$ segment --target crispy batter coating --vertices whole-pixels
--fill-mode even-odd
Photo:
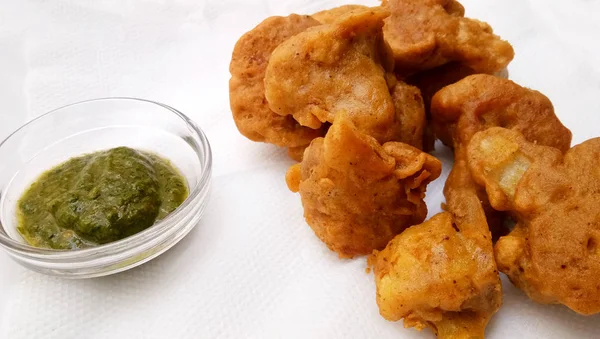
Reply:
[[[275,113],[269,108],[264,93],[264,77],[268,62],[272,52],[277,46],[289,38],[313,26],[319,25],[319,22],[308,16],[302,16],[293,14],[287,17],[271,17],[265,20],[252,30],[243,35],[237,42],[233,52],[230,67],[231,78],[229,83],[230,89],[230,105],[236,125],[241,134],[254,141],[265,142],[284,147],[297,147],[309,144],[312,139],[324,135],[324,130],[307,128],[302,126],[290,116],[282,116]]]
[[[469,142],[475,133],[489,128],[498,126],[512,129],[523,133],[527,139],[533,142],[558,148],[564,151],[569,150],[572,134],[556,117],[552,104],[549,99],[539,92],[522,87],[511,81],[490,75],[478,74],[467,77],[444,88],[434,95],[431,105],[432,125],[435,135],[447,145],[457,150],[462,148],[465,153]],[[506,233],[505,214],[497,211],[491,207],[483,188],[477,187],[477,191],[488,219],[488,224],[494,234],[495,238]],[[464,179],[464,184],[470,180],[467,172]],[[447,185],[445,190],[448,191],[453,185]]]
[[[478,74],[469,76],[454,84],[444,88],[434,95],[431,104],[431,111],[435,135],[449,147],[467,146],[473,135],[477,132],[492,127],[502,127],[519,131],[525,135],[528,140],[543,145],[551,146],[566,151],[570,146],[572,134],[560,121],[555,115],[553,106],[549,99],[539,92],[522,87],[509,80],[490,75]]]
[[[381,142],[399,139],[402,129],[397,126],[394,102],[390,93],[390,89],[396,81],[394,74],[385,71],[393,69],[393,59],[383,39],[382,32],[383,20],[389,13],[379,7],[351,11],[332,24],[319,26],[297,35],[283,43],[273,52],[266,71],[265,82],[266,97],[272,110],[283,116],[293,115],[302,125],[317,129],[327,122],[333,123],[337,114],[343,111],[347,113],[356,127]]]
[[[600,209],[600,138],[591,139],[572,148],[564,155],[557,149],[531,143],[519,132],[498,128],[493,128],[476,134],[469,145],[468,153],[471,172],[477,182],[485,186],[492,206],[496,209],[509,212],[517,222],[515,229],[507,236],[500,239],[496,245],[496,256],[500,269],[508,275],[513,283],[525,291],[533,300],[543,303],[561,303],[581,314],[588,315],[600,312]]]
[[[369,254],[375,249],[383,249],[390,240],[409,226],[423,221],[427,213],[427,208],[423,200],[427,184],[436,179],[441,174],[441,163],[433,157],[415,148],[403,143],[389,142],[382,146],[373,138],[358,131],[345,115],[340,115],[336,120],[325,137],[315,139],[306,151],[302,163],[294,166],[287,173],[286,180],[290,189],[295,192],[300,192],[306,220],[319,238],[332,250],[336,252],[342,257],[350,257]]]
[[[478,240],[485,235],[485,217],[481,210],[473,216],[479,218],[479,225],[468,225],[469,220],[455,216],[447,212],[438,214],[423,224],[411,227],[393,239],[382,252],[375,252],[369,262],[374,268],[377,290],[377,302],[382,316],[391,321],[397,321],[403,318],[405,327],[415,327],[420,330],[429,326],[439,338],[483,338],[485,328],[492,315],[498,310],[502,301],[501,286],[493,256],[492,245]],[[480,228],[484,233],[473,232],[475,228]]]
[[[330,9],[321,11],[311,15],[311,17],[323,24],[330,24],[336,21],[341,17],[352,11],[363,10],[368,8],[367,6],[357,5],[344,5]]]
[[[479,72],[486,73],[493,73],[499,71],[508,65],[515,55],[511,45],[494,34],[492,28],[486,23],[476,20],[463,17],[464,9],[457,1],[449,0],[383,0],[382,6],[390,10],[391,16],[385,20],[384,33],[385,39],[390,45],[394,53],[397,71],[403,74],[411,74],[419,71],[433,68],[454,61],[459,62]]]

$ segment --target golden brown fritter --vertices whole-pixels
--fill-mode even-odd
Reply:
[[[508,65],[515,55],[511,45],[494,34],[492,28],[486,23],[476,20],[463,17],[464,9],[458,2],[451,0],[383,0],[382,6],[390,10],[391,14],[385,21],[384,32],[385,39],[390,45],[394,53],[397,71],[406,75],[433,68],[453,61],[462,63],[480,73],[493,73],[499,71]]]
[[[393,239],[382,252],[375,252],[369,262],[374,268],[377,290],[377,302],[382,316],[391,321],[397,321],[403,318],[405,327],[415,327],[420,330],[429,326],[439,338],[483,338],[485,327],[492,316],[500,307],[502,300],[501,286],[494,258],[484,213],[475,194],[468,195],[466,189],[464,196],[468,199],[460,206],[455,206],[452,213],[444,212],[439,214],[422,224],[411,227]]]
[[[340,114],[324,138],[316,138],[306,151],[302,163],[291,167],[286,176],[286,180],[291,190],[301,195],[306,220],[319,238],[332,250],[336,252],[342,257],[350,257],[369,254],[375,249],[382,249],[396,235],[403,231],[408,226],[422,222],[427,215],[427,208],[423,200],[427,184],[437,178],[441,171],[441,163],[433,157],[415,148],[403,143],[389,142],[382,146],[373,138],[358,131],[345,115]]]
[[[447,145],[457,150],[462,148],[465,153],[469,142],[475,133],[491,127],[504,127],[519,131],[525,135],[527,139],[533,142],[558,148],[564,151],[569,150],[571,139],[571,133],[560,121],[555,114],[552,104],[549,99],[539,92],[522,87],[509,80],[496,77],[491,75],[477,74],[468,77],[444,88],[434,95],[431,105],[432,125],[435,135]],[[505,220],[505,214],[492,209],[484,191],[481,187],[476,189],[488,219],[489,226],[496,237],[506,233]],[[465,181],[469,180],[467,174]]]
[[[389,127],[395,123],[395,109],[389,88],[395,84],[395,76],[385,71],[393,69],[393,60],[383,40],[381,29],[383,20],[389,13],[378,7],[350,12],[331,25],[322,25],[297,35],[283,43],[273,52],[266,71],[265,82],[266,97],[272,110],[283,116],[293,115],[295,119],[303,125],[313,128],[320,128],[324,122],[334,122],[336,115],[343,111],[347,113],[356,127],[382,142],[397,139],[397,129]]]
[[[230,70],[232,77],[229,84],[230,88],[230,105],[236,125],[241,134],[254,141],[265,142],[284,147],[295,147],[308,145],[312,139],[324,135],[324,130],[303,127],[290,116],[282,116],[275,113],[269,108],[264,93],[264,76],[267,65],[272,52],[280,43],[312,26],[319,25],[319,22],[308,16],[302,16],[293,14],[287,17],[270,17],[242,36],[237,42],[232,55]]]
[[[430,326],[439,338],[483,338],[485,328],[490,318],[501,305],[501,291],[498,276],[494,272],[495,267],[492,254],[477,256],[482,252],[477,243],[456,230],[454,216],[444,211],[422,224],[411,227],[393,239],[383,251],[375,253],[370,260],[374,268],[377,288],[377,302],[383,317],[391,321],[397,321],[403,318],[405,327],[414,327],[420,330]]]
[[[565,151],[569,149],[572,135],[570,131],[565,127],[555,115],[553,106],[549,99],[539,92],[522,87],[509,80],[490,75],[479,74],[466,77],[462,80],[439,91],[432,99],[431,110],[434,131],[437,137],[450,147],[456,147],[460,144],[466,147],[474,134],[479,131],[492,127],[502,127],[519,131],[525,135],[528,140],[543,145],[555,147]]]
[[[363,10],[368,8],[367,6],[357,5],[344,5],[330,9],[321,11],[311,15],[311,17],[323,24],[330,24],[336,21],[341,17],[345,15],[350,12],[358,10]]]
[[[500,238],[495,248],[499,268],[509,276],[512,282],[527,293],[533,300],[543,303],[561,303],[581,314],[587,315],[600,313],[600,208],[600,138],[592,139],[573,147],[565,155],[558,149],[529,142],[520,132],[499,128],[493,128],[476,134],[469,145],[469,166],[476,181],[485,186],[492,206],[496,209],[509,212],[517,222],[515,229],[507,236]]]

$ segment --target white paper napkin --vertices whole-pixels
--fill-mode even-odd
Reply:
[[[402,329],[402,323],[389,323],[378,316],[373,278],[365,273],[365,259],[340,260],[317,239],[303,220],[299,197],[287,191],[283,176],[290,162],[283,151],[271,146],[249,142],[237,133],[228,106],[228,66],[233,45],[239,36],[270,15],[286,15],[292,12],[309,13],[351,1],[267,0],[137,0],[82,0],[38,1],[0,1],[0,100],[4,106],[0,112],[0,138],[27,119],[63,105],[85,99],[109,96],[135,96],[167,103],[189,115],[206,131],[214,150],[213,196],[203,220],[194,231],[175,248],[154,261],[126,273],[93,280],[67,281],[32,273],[11,262],[4,253],[0,253],[0,339],[143,338],[432,338],[431,332]],[[600,134],[600,50],[597,37],[600,33],[600,1],[504,0],[463,0],[468,15],[490,22],[498,33],[512,42],[518,55],[509,68],[512,79],[543,92],[552,99],[563,122],[573,130],[576,143]],[[488,338],[590,338],[600,336],[600,317],[580,317],[561,306],[537,306],[505,280],[505,303],[488,328]],[[428,199],[431,213],[439,211],[443,178],[429,186]],[[376,1],[352,1],[376,6]]]

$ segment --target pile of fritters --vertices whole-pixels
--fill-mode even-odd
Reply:
[[[542,93],[522,87],[500,76],[515,55],[510,44],[494,34],[489,24],[464,17],[465,9],[455,0],[384,0],[379,7],[348,5],[304,16],[270,17],[241,37],[234,48],[231,64],[230,99],[233,116],[239,131],[249,139],[287,147],[290,157],[298,161],[285,175],[289,189],[300,194],[307,223],[330,249],[345,259],[368,254],[377,285],[377,301],[382,316],[391,321],[404,320],[405,327],[430,328],[441,338],[483,338],[486,324],[503,303],[499,269],[534,300],[543,303],[561,303],[581,314],[600,313],[600,211],[595,208],[600,202],[600,139],[593,139],[571,149],[571,133],[556,117],[552,104]],[[441,163],[428,153],[437,138],[454,150],[455,164],[444,186],[445,211],[426,221],[427,209],[424,200],[427,185],[441,174]]]

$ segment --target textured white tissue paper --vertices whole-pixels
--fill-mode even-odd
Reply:
[[[161,257],[132,271],[104,278],[79,281],[59,280],[27,271],[0,254],[0,339],[144,338],[432,338],[431,332],[402,329],[402,323],[389,323],[378,316],[373,278],[365,273],[365,259],[340,260],[318,240],[303,219],[299,196],[288,192],[283,175],[291,163],[283,151],[269,145],[253,143],[239,135],[232,120],[228,100],[228,63],[236,38],[268,16],[311,12],[346,3],[378,4],[374,1],[330,0],[136,0],[54,0],[0,0],[0,134],[2,138],[21,123],[51,109],[85,99],[110,96],[130,96],[146,98],[169,104],[193,118],[206,131],[214,150],[214,180],[212,199],[201,223],[184,241]],[[501,36],[513,43],[517,54],[509,68],[512,80],[541,91],[551,98],[562,121],[573,130],[575,143],[600,134],[600,43],[600,1],[585,0],[463,0],[468,15],[489,22]],[[505,303],[488,327],[488,338],[591,338],[600,336],[600,316],[581,317],[561,306],[543,306],[533,303],[504,279]],[[428,201],[431,213],[439,211],[444,177],[429,186]]]

